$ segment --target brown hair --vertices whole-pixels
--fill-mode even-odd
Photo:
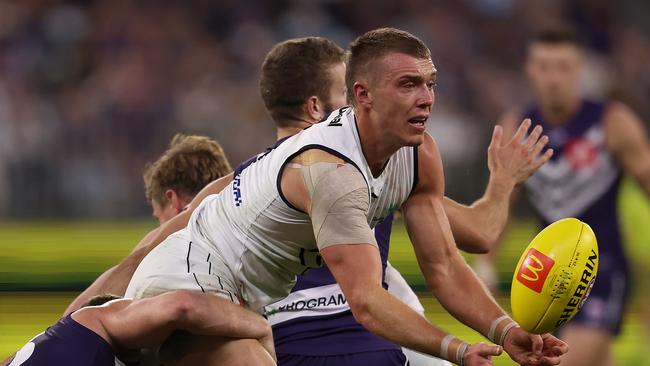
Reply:
[[[176,134],[171,141],[169,147],[157,161],[147,164],[143,175],[146,197],[149,202],[155,201],[160,204],[168,202],[164,192],[168,189],[173,189],[180,195],[192,198],[207,184],[227,174],[232,171],[231,167],[221,146],[215,141],[203,136],[188,136],[181,134]]]
[[[551,21],[544,24],[537,30],[530,43],[540,43],[553,44],[568,43],[577,46],[581,46],[580,41],[576,31],[570,24],[558,21]]]
[[[268,53],[262,65],[260,83],[260,93],[267,109],[278,127],[284,127],[288,125],[287,120],[300,119],[300,108],[310,96],[316,96],[325,103],[329,103],[329,90],[331,86],[331,78],[328,68],[344,61],[345,55],[344,50],[328,39],[317,37],[291,39],[278,44]]]
[[[426,59],[430,59],[431,55],[430,51],[424,43],[417,37],[407,32],[393,28],[382,28],[370,31],[360,36],[350,44],[347,58],[346,81],[346,86],[348,90],[348,101],[353,104],[354,98],[352,91],[354,84],[359,74],[366,70],[369,63],[390,53],[403,53],[417,58]]]

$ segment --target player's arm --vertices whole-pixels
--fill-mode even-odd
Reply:
[[[433,139],[427,134],[424,143],[419,148],[419,167],[420,177],[417,188],[402,207],[408,233],[414,247],[418,262],[428,286],[436,298],[454,317],[489,338],[503,344],[504,348],[516,362],[534,365],[554,365],[560,363],[559,355],[565,352],[566,345],[550,335],[543,337],[531,334],[518,327],[510,327],[513,322],[497,304],[458,252],[443,205],[444,179],[441,160]]]
[[[647,134],[639,117],[629,108],[621,103],[612,103],[608,108],[605,117],[604,124],[607,147],[620,164],[625,172],[630,175],[637,181],[648,197],[650,197],[650,145],[648,142]]]
[[[271,327],[263,317],[229,301],[213,295],[184,291],[174,291],[150,298],[133,301],[128,305],[116,311],[111,311],[110,306],[103,310],[103,314],[100,318],[101,323],[112,343],[123,349],[135,349],[159,346],[174,330],[183,330],[195,335],[216,336],[235,338],[247,338],[259,340],[271,355],[275,358],[272,339]]]
[[[197,208],[204,198],[212,194],[218,193],[232,181],[232,173],[210,183],[197,194],[187,208],[170,220],[164,223],[158,228],[147,234],[138,244],[130,254],[117,265],[104,273],[97,279],[70,304],[64,314],[68,314],[78,309],[92,297],[104,293],[108,293],[122,296],[125,292],[129,282],[133,274],[144,257],[171,234],[186,227],[193,212]]]
[[[485,253],[491,250],[496,244],[507,223],[509,211],[511,195],[516,185],[524,181],[551,157],[554,152],[550,149],[540,156],[541,151],[548,142],[548,136],[542,136],[542,126],[536,126],[528,137],[524,140],[531,125],[531,121],[527,118],[520,125],[516,133],[502,146],[503,134],[503,127],[498,125],[494,129],[491,142],[488,148],[488,167],[490,171],[490,178],[484,195],[470,206],[463,205],[445,197],[443,204],[450,223],[453,234],[460,249],[472,253]]]
[[[456,354],[458,349],[463,349],[462,342],[456,339],[441,350],[442,340],[447,334],[431,325],[428,321],[381,287],[381,260],[374,236],[367,223],[369,200],[368,188],[362,175],[350,164],[319,150],[311,150],[295,158],[283,173],[281,185],[283,194],[290,203],[310,215],[317,244],[324,259],[340,286],[355,318],[370,331],[387,339],[415,350],[457,361]],[[477,358],[500,353],[500,348],[476,345],[468,352]]]

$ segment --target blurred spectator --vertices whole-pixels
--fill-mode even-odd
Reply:
[[[519,68],[523,54],[523,42],[538,23],[548,17],[565,17],[576,25],[599,61],[590,67],[584,86],[596,95],[614,92],[650,121],[650,68],[646,67],[650,52],[647,24],[634,9],[647,8],[642,0],[628,0],[619,4],[604,0],[533,0],[527,1],[463,0],[454,2],[358,0],[209,1],[89,0],[0,0],[0,216],[23,217],[116,217],[148,214],[148,208],[142,197],[139,173],[146,162],[154,158],[175,132],[205,134],[219,140],[235,165],[274,141],[273,127],[264,111],[257,85],[262,58],[275,42],[291,37],[314,35],[329,37],[344,47],[357,34],[380,26],[395,26],[412,31],[429,43],[440,75],[437,92],[439,113],[433,113],[431,130],[446,141],[440,144],[447,168],[448,191],[454,196],[469,200],[480,195],[481,179],[466,179],[486,176],[483,160],[491,126],[502,111],[529,98]]]

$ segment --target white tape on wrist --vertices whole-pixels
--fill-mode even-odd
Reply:
[[[488,339],[494,343],[498,343],[496,337],[496,330],[498,326],[503,320],[511,318],[507,315],[503,315],[492,322],[488,333]]]
[[[448,349],[450,344],[456,337],[452,335],[447,335],[442,339],[441,343],[441,347],[440,356],[444,359],[449,360],[450,358],[448,354]]]
[[[470,344],[463,342],[458,348],[456,354],[457,364],[460,366],[464,366],[464,357]]]
[[[504,345],[504,342],[508,333],[514,328],[519,326],[516,322],[512,321],[512,322],[505,326],[501,333],[501,335],[498,344],[502,346]]]

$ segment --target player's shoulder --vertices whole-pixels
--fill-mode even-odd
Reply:
[[[604,119],[607,121],[615,121],[619,119],[625,119],[636,118],[636,113],[629,106],[622,102],[614,100],[615,101],[604,102]]]
[[[440,154],[434,137],[425,132],[423,142],[417,148],[417,183],[411,194],[422,192],[429,192],[433,189],[438,188],[445,188],[440,184],[444,184],[444,176]]]
[[[297,164],[305,166],[309,166],[318,163],[326,163],[345,164],[344,159],[330,151],[327,151],[317,147],[314,147],[303,151],[294,157],[288,162],[292,163]]]
[[[630,107],[623,103],[618,101],[611,101],[604,104],[603,123],[606,135],[625,135],[626,133],[637,132],[639,128],[642,128],[642,124],[638,116]]]
[[[609,150],[615,152],[627,146],[636,141],[640,141],[646,133],[643,124],[635,112],[630,107],[623,103],[618,101],[611,101],[606,105],[603,117],[603,127],[607,146]]]

